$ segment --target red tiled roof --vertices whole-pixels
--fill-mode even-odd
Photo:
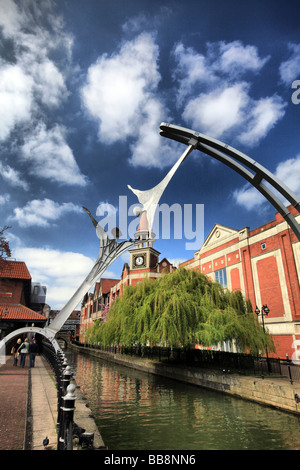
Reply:
[[[120,281],[117,279],[115,279],[101,278],[102,295],[109,292],[111,287],[112,287]]]
[[[26,279],[30,280],[31,276],[25,263],[26,262],[19,261],[15,261],[5,260],[0,266],[0,278],[21,279]]]
[[[19,304],[0,304],[0,317],[2,321],[11,320],[37,321],[45,321],[46,317],[34,311],[23,305]],[[6,315],[5,312],[9,312]]]

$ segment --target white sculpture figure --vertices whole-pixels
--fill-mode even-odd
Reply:
[[[194,148],[194,143],[191,143],[171,169],[162,181],[157,185],[151,189],[143,191],[134,189],[129,185],[127,185],[130,190],[136,195],[140,203],[143,206],[142,211],[146,211],[147,216],[149,235],[150,239],[152,235],[152,230],[155,212],[159,201],[165,189],[173,176],[180,165],[191,152]]]

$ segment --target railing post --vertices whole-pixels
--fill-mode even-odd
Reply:
[[[65,394],[67,390],[68,385],[69,386],[72,376],[72,374],[70,366],[67,366],[63,372],[63,380],[62,378],[63,386],[63,390]]]
[[[259,356],[259,360],[261,368],[261,378],[264,379],[263,366],[262,361],[262,357],[260,353]]]
[[[291,376],[290,362],[288,354],[286,354],[287,365],[289,374],[290,383],[293,384],[292,375]]]
[[[73,420],[75,407],[75,403],[76,397],[74,393],[76,387],[73,383],[67,386],[67,394],[63,398],[63,404],[62,408],[63,414],[63,436],[61,437],[62,447],[63,450],[73,450]]]

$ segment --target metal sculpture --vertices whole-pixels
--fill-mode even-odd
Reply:
[[[195,131],[189,129],[163,122],[160,126],[162,136],[189,145],[192,139],[194,143],[194,148],[220,161],[234,170],[242,176],[249,182],[269,201],[288,223],[298,239],[300,240],[300,227],[295,218],[288,209],[272,191],[273,187],[277,191],[300,213],[300,198],[293,193],[287,186],[268,170],[251,158],[230,146],[210,137]],[[271,188],[266,185],[263,180],[267,181]]]
[[[17,330],[4,337],[0,343],[0,363],[5,363],[5,344],[12,338],[23,333],[30,333],[34,334],[38,333],[44,336],[50,341],[56,352],[61,349],[55,337],[56,333],[59,331],[83,297],[89,290],[96,280],[101,277],[109,266],[123,253],[130,248],[134,246],[136,242],[131,240],[127,241],[119,242],[117,240],[120,234],[117,228],[112,231],[113,238],[109,238],[107,233],[93,217],[88,209],[83,208],[89,215],[96,230],[97,235],[99,239],[99,249],[98,256],[91,270],[80,286],[74,294],[52,322],[47,326],[42,328],[34,327],[25,327]]]
[[[112,230],[113,238],[109,238],[108,234],[94,218],[88,209],[84,207],[83,208],[88,214],[96,230],[97,235],[99,239],[99,251],[97,259],[90,272],[71,298],[51,323],[47,326],[42,328],[34,327],[26,327],[16,330],[4,337],[0,343],[0,363],[5,363],[6,359],[5,352],[5,344],[11,339],[16,336],[24,333],[41,334],[49,340],[56,352],[61,349],[55,336],[58,332],[81,300],[91,287],[104,273],[109,266],[122,254],[130,248],[139,243],[139,239],[117,242],[121,235],[118,228]],[[148,223],[148,233],[146,237],[147,240],[151,239],[154,216],[158,203],[164,191],[177,169],[193,148],[194,141],[193,140],[186,151],[185,151],[165,177],[158,185],[151,189],[146,191],[139,191],[128,186],[137,196],[139,201],[143,206],[143,212],[146,216]],[[140,216],[139,211],[135,215]]]
[[[171,179],[174,175],[178,168],[185,159],[194,148],[195,145],[197,145],[197,141],[191,138],[188,143],[188,147],[174,165],[162,181],[157,185],[151,189],[143,191],[135,189],[133,189],[129,184],[128,187],[137,197],[139,201],[143,206],[142,211],[145,211],[147,215],[149,238],[151,238],[153,224],[155,212],[159,201],[163,193]]]
[[[96,230],[97,235],[99,239],[99,251],[97,259],[90,272],[77,290],[60,312],[47,328],[53,333],[53,336],[59,331],[65,322],[81,300],[95,282],[103,275],[106,270],[119,256],[130,248],[134,246],[136,242],[132,240],[119,242],[117,241],[120,235],[119,229],[117,228],[113,229],[113,238],[109,238],[108,234],[95,219],[94,219],[89,210],[84,207],[83,208],[89,215]]]

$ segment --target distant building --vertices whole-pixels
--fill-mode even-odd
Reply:
[[[40,283],[36,282],[32,282],[31,289],[31,308],[36,311],[40,312],[44,312],[43,311],[46,301],[46,299],[47,287],[40,284]]]
[[[25,263],[20,261],[5,260],[0,263],[0,330],[1,328],[0,339],[11,332],[17,329],[34,324],[36,326],[43,327],[46,321],[45,316],[35,311],[31,307],[31,276]]]
[[[79,340],[80,326],[80,317],[81,313],[80,310],[74,310],[70,315],[61,328],[59,332],[62,333],[68,333],[71,340],[72,339]],[[50,310],[49,314],[48,315],[48,323],[50,326],[52,321],[60,312],[60,310]]]
[[[285,358],[287,353],[290,358],[300,359],[300,242],[279,213],[277,212],[275,220],[253,230],[246,228],[238,230],[218,224],[215,225],[199,250],[194,253],[194,257],[180,265],[188,269],[197,269],[210,278],[221,283],[223,287],[232,290],[240,290],[251,302],[254,310],[266,304],[270,310],[268,316],[264,316],[264,324],[273,337],[276,348],[276,356]],[[300,222],[300,216],[294,208],[289,208],[298,222]]]
[[[103,320],[106,311],[108,310],[110,302],[110,292],[112,287],[120,281],[117,279],[110,279],[102,278],[94,285],[94,291],[86,294],[83,299],[81,307],[80,324],[80,339],[82,340],[87,329],[94,321],[98,319]]]

